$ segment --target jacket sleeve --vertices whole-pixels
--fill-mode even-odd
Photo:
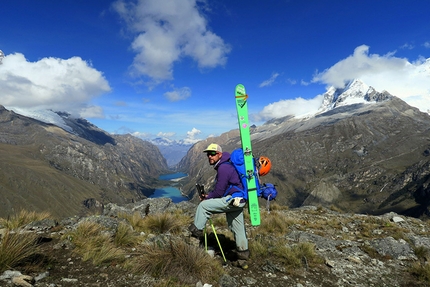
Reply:
[[[214,189],[207,195],[206,199],[215,198],[219,198],[223,197],[224,194],[230,184],[230,178],[233,172],[235,172],[234,167],[227,163],[223,164],[221,164],[218,168],[217,172],[216,183]]]

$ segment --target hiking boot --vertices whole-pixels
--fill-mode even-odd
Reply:
[[[237,259],[242,260],[248,260],[250,255],[250,254],[249,250],[240,251],[238,250],[236,251],[237,257]]]
[[[191,233],[191,236],[197,238],[199,238],[203,236],[203,231],[198,229],[194,224],[191,224],[188,228],[188,229]]]

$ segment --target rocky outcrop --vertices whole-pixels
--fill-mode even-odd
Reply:
[[[287,240],[288,247],[307,242],[313,244],[316,252],[323,260],[320,266],[311,266],[307,264],[307,258],[303,258],[300,266],[292,272],[287,270],[284,263],[274,260],[261,260],[251,255],[249,270],[245,270],[235,267],[229,262],[223,266],[224,273],[217,282],[195,282],[196,286],[201,286],[205,283],[215,286],[229,286],[233,287],[246,286],[306,286],[311,287],[324,286],[353,286],[357,287],[378,286],[427,286],[428,281],[421,281],[413,275],[411,266],[423,259],[430,249],[429,222],[397,214],[392,212],[378,216],[371,216],[348,213],[342,213],[320,207],[306,206],[300,208],[287,210],[275,210],[271,212],[288,219],[283,224],[284,233],[279,235],[257,234],[254,226],[246,225],[251,245],[264,238],[274,240]],[[85,217],[72,217],[61,220],[54,225],[52,221],[35,222],[23,229],[27,232],[34,232],[45,238],[42,245],[47,254],[52,254],[56,263],[47,267],[39,266],[38,272],[27,272],[23,269],[9,270],[0,275],[0,286],[91,286],[95,285],[112,286],[157,286],[157,279],[148,274],[139,275],[133,274],[117,265],[101,266],[93,266],[72,252],[74,247],[66,237],[61,237],[66,231],[75,229],[81,222],[92,221],[104,226],[108,232],[115,232],[121,219],[117,215],[123,213],[131,214],[138,212],[144,217],[152,213],[174,212],[180,210],[187,214],[193,215],[197,205],[187,202],[174,205],[169,198],[161,199],[145,199],[135,203],[122,206],[110,204],[106,207],[101,215]],[[159,244],[175,239],[194,244],[189,237],[187,226],[183,226],[183,232],[177,236],[167,233],[159,235],[145,234],[145,240]],[[217,227],[217,233],[221,236],[229,236],[230,232],[226,227]],[[132,249],[128,249],[129,256],[137,256]],[[220,260],[219,254],[213,260]]]

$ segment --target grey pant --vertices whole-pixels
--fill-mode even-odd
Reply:
[[[204,200],[198,205],[194,222],[194,224],[198,229],[203,230],[205,227],[207,221],[212,214],[225,213],[229,229],[233,232],[235,239],[237,251],[241,251],[248,250],[248,241],[245,228],[243,210],[245,203],[241,203],[237,208],[231,204],[230,205],[232,199],[231,196],[226,196],[228,197],[216,198]]]

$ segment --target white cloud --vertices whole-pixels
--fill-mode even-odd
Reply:
[[[279,73],[272,73],[271,77],[267,80],[263,81],[259,86],[259,87],[263,87],[270,86],[274,83],[276,79],[279,75]]]
[[[191,96],[191,89],[187,87],[182,87],[184,88],[174,89],[174,91],[168,92],[167,91],[164,95],[168,100],[173,102],[177,101],[184,100]]]
[[[278,118],[290,115],[298,117],[316,113],[321,105],[323,97],[322,95],[319,95],[314,98],[308,100],[300,97],[292,100],[282,100],[268,105],[263,108],[263,110],[256,115],[252,115],[253,120],[258,121],[262,121],[269,120],[274,118]]]
[[[201,132],[201,131],[195,128],[191,129],[193,130],[187,132],[187,137],[184,139],[184,143],[188,144],[192,144],[197,142],[201,139],[197,139],[196,136],[202,133]]]
[[[172,137],[177,133],[171,132],[159,132],[158,134],[157,132],[157,137],[164,137],[168,138]]]
[[[330,86],[342,87],[346,81],[353,79],[360,79],[368,85],[373,86],[376,90],[381,91],[385,90],[392,94],[406,101],[409,105],[414,106],[425,112],[430,111],[430,59],[420,58],[412,63],[408,59],[395,57],[393,53],[389,53],[385,55],[369,54],[369,46],[362,45],[355,49],[353,55],[341,60],[329,68],[315,75],[312,81],[326,84]]]
[[[137,54],[134,59],[132,66],[133,74],[137,76],[143,75],[147,76],[157,83],[173,78],[173,65],[183,57],[190,57],[197,62],[199,68],[212,68],[226,63],[227,59],[226,55],[230,52],[230,47],[218,36],[209,30],[206,19],[198,7],[199,0],[144,0],[130,1],[120,0],[113,4],[114,8],[125,21],[129,29],[137,35],[134,39],[131,47]]]
[[[148,139],[152,138],[154,136],[150,133],[140,132],[132,132],[131,134],[134,136],[145,140]]]
[[[411,50],[415,48],[414,45],[407,43],[406,43],[399,48],[404,49]]]
[[[426,48],[430,48],[430,42],[426,42],[422,45]]]
[[[35,62],[30,62],[25,58],[23,54],[15,53],[4,57],[2,65],[0,65],[0,103],[5,106],[9,106],[25,108],[30,108],[50,109],[70,112],[78,116],[89,115],[100,117],[103,113],[100,107],[88,107],[87,104],[91,99],[102,94],[110,91],[110,87],[108,83],[101,73],[95,69],[87,62],[78,57],[73,57],[69,59],[49,58],[43,58]]]
[[[300,83],[302,86],[306,86],[310,85],[310,83],[302,79]]]
[[[290,84],[293,85],[297,84],[297,80],[288,78],[286,81],[288,81],[286,82]]]

